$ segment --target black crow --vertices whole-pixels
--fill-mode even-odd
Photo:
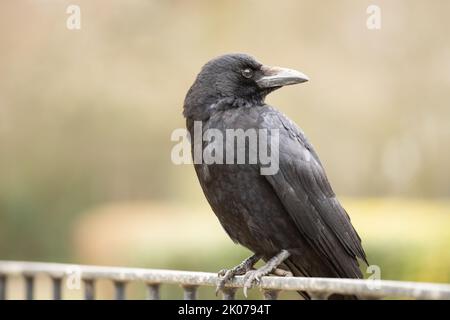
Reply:
[[[191,139],[194,159],[196,147],[206,148],[208,141],[201,137],[194,138],[196,123],[201,125],[200,136],[209,129],[215,129],[221,132],[231,129],[277,130],[279,139],[278,152],[278,171],[272,174],[261,174],[261,161],[229,164],[194,162],[195,169],[204,194],[223,227],[233,241],[246,247],[255,254],[233,269],[220,271],[221,280],[216,290],[223,289],[226,283],[236,275],[245,275],[244,293],[264,276],[276,272],[289,272],[296,276],[346,278],[362,278],[358,258],[367,262],[360,238],[352,225],[348,215],[335,196],[318,156],[300,128],[284,115],[263,101],[267,94],[283,86],[305,82],[309,79],[299,71],[283,68],[265,66],[247,54],[227,54],[209,61],[202,69],[187,94],[184,104],[184,114]],[[263,267],[253,271],[253,267],[260,258],[267,262]],[[224,147],[223,153],[231,152]],[[309,298],[306,293],[301,293],[305,298]],[[250,147],[246,139],[245,146]]]

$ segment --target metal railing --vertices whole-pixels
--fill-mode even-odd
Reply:
[[[178,284],[183,288],[185,300],[193,300],[197,298],[197,287],[202,286],[216,286],[219,279],[217,275],[213,273],[147,269],[97,266],[30,262],[0,261],[0,300],[8,298],[8,278],[15,276],[20,276],[24,278],[25,290],[25,298],[30,300],[34,298],[35,276],[46,274],[52,281],[52,298],[56,300],[62,299],[62,288],[65,278],[76,273],[84,284],[84,299],[95,299],[95,280],[108,279],[114,283],[115,299],[126,299],[126,284],[130,282],[140,282],[145,284],[147,288],[147,299],[156,300],[160,299],[160,286],[164,284]],[[277,299],[279,291],[306,291],[313,299],[325,299],[332,294],[347,294],[356,295],[360,297],[377,299],[382,298],[442,299],[450,299],[450,284],[439,284],[378,280],[319,278],[289,277],[274,277],[270,276],[262,278],[259,286],[262,290],[264,299]],[[244,285],[243,276],[238,276],[228,284],[222,293],[222,299],[231,300],[235,299],[236,290]]]

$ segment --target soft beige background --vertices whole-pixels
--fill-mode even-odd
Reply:
[[[190,166],[174,166],[170,160],[170,132],[185,125],[181,113],[184,96],[199,69],[209,59],[225,52],[247,52],[265,63],[298,69],[310,76],[311,82],[279,90],[267,99],[299,124],[316,147],[337,194],[343,197],[363,240],[371,262],[381,264],[390,278],[433,281],[450,281],[449,233],[450,159],[450,20],[450,2],[415,0],[379,1],[145,1],[91,1],[9,0],[0,3],[0,259],[46,260],[213,270],[236,263],[248,253],[231,244],[209,210]],[[366,29],[366,8],[371,4],[379,4],[382,14],[382,29],[377,31]],[[66,8],[70,3],[81,6],[81,30],[71,31],[66,28]]]

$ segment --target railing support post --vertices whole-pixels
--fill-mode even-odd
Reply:
[[[159,284],[151,283],[149,284],[147,284],[147,300],[160,300],[160,286]]]
[[[222,299],[225,300],[235,300],[235,296],[237,289],[235,288],[226,288],[222,289]]]
[[[126,283],[122,281],[116,281],[114,282],[115,290],[115,299],[118,300],[125,300],[126,296],[125,290],[126,288]]]
[[[94,300],[95,296],[95,283],[93,279],[85,279],[83,280],[84,284],[84,292],[85,300]]]
[[[264,300],[276,300],[278,299],[279,291],[280,290],[263,290],[263,294]]]
[[[61,300],[62,298],[62,278],[56,277],[52,277],[53,296],[53,300]]]
[[[319,292],[308,292],[311,298],[311,300],[327,300],[331,293]]]
[[[6,298],[6,294],[7,280],[7,276],[5,275],[0,274],[0,300],[5,300]]]
[[[197,286],[185,285],[183,286],[182,286],[184,290],[184,300],[196,300],[197,298]]]
[[[34,294],[34,275],[24,275],[25,285],[25,299],[28,300],[33,300]]]

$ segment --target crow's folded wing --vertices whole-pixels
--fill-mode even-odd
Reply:
[[[361,240],[352,225],[348,215],[335,196],[318,157],[313,148],[299,128],[286,117],[274,109],[262,114],[260,120],[260,127],[269,129],[279,128],[279,170],[276,174],[265,176],[277,194],[282,203],[299,230],[305,237],[315,251],[326,258],[335,268],[340,277],[355,277],[359,270],[355,270],[355,263],[349,264],[349,259],[355,260],[359,258],[367,262],[365,254],[361,244]]]

